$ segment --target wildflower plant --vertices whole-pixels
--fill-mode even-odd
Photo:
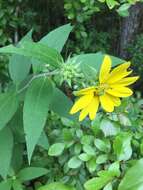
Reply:
[[[62,57],[61,52],[66,41],[72,29],[71,25],[67,24],[56,29],[45,36],[38,42],[33,42],[31,30],[17,45],[10,45],[0,48],[0,53],[9,54],[9,73],[11,81],[3,90],[0,95],[0,190],[36,190],[96,190],[110,190],[115,189],[122,190],[142,188],[143,180],[138,178],[143,175],[143,161],[140,156],[143,152],[142,118],[143,114],[140,108],[142,99],[126,98],[132,95],[133,91],[127,86],[137,81],[138,77],[128,76],[133,71],[129,70],[130,63],[113,56],[100,53],[84,54],[71,56],[66,60]],[[73,113],[80,112],[79,121],[78,115]],[[79,99],[75,100],[76,95]],[[99,103],[103,109],[100,109]]]
[[[132,95],[133,91],[125,86],[127,86],[135,82],[138,78],[139,77],[126,77],[133,71],[127,71],[130,65],[130,62],[124,63],[117,67],[110,73],[111,67],[111,61],[110,57],[106,55],[101,66],[101,69],[99,75],[99,82],[96,86],[92,86],[78,91],[74,93],[77,96],[82,96],[79,99],[72,108],[70,112],[72,115],[80,110],[82,110],[79,117],[79,121],[82,121],[89,113],[89,116],[91,120],[95,119],[97,111],[99,106],[99,102],[101,102],[101,104],[104,110],[108,112],[112,112],[114,111],[114,107],[119,106],[120,106],[121,102],[120,98],[127,97]]]

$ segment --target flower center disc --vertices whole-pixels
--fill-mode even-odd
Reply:
[[[105,91],[105,90],[109,89],[109,85],[105,83],[106,84],[100,84],[97,88],[97,93],[99,96],[104,95]]]

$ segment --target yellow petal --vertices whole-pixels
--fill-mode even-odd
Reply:
[[[89,112],[87,111],[89,111],[87,106],[86,108],[85,108],[80,112],[79,121],[81,121],[87,116]]]
[[[114,110],[114,104],[110,96],[106,93],[98,98],[100,98],[101,105],[105,111],[109,112],[113,112]]]
[[[87,94],[95,91],[95,86],[91,86],[93,87],[87,87],[89,88],[82,89],[78,91],[75,91],[74,94],[75,96],[79,96]]]
[[[122,64],[114,69],[113,70],[109,75],[109,76],[106,82],[109,83],[114,83],[129,75],[129,73],[130,75],[132,71],[127,71],[128,67],[130,66],[130,62],[128,62],[123,64]]]
[[[107,79],[107,75],[108,76],[111,69],[111,60],[110,56],[106,55],[105,56],[103,62],[101,66],[99,77],[99,82],[102,83]]]
[[[99,97],[97,96],[95,96],[92,100],[90,104],[88,110],[89,108],[89,117],[91,120],[95,120],[93,119],[97,116],[96,115],[99,105]]]
[[[135,77],[127,77],[122,79],[117,82],[110,85],[111,87],[118,86],[118,85],[121,86],[127,86],[132,84],[138,80],[140,78],[137,76]]]
[[[91,93],[87,95],[85,95],[83,96],[78,99],[73,106],[70,111],[70,114],[73,114],[84,108],[88,106],[88,105],[91,101],[93,97],[93,94]]]
[[[120,106],[121,102],[120,98],[113,96],[109,94],[108,95],[112,101],[115,107],[116,106]]]
[[[89,105],[82,110],[79,117],[79,121],[81,121],[89,114],[90,119],[93,120],[96,116],[97,111],[99,106],[99,99],[97,95],[96,97],[92,98],[92,100]]]
[[[105,92],[110,93],[108,94],[112,95],[116,97],[127,97],[132,95],[133,94],[132,90],[126,87],[120,86],[122,87],[117,86],[116,88],[110,89]]]

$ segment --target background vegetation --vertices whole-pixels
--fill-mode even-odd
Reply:
[[[38,2],[30,0],[22,1],[24,0],[6,0],[8,1],[1,0],[0,5],[1,12],[0,15],[0,47],[9,44],[10,42],[17,43],[25,33],[26,34],[32,27],[34,31],[34,38],[36,41],[46,34],[46,33],[55,28],[66,23],[71,23],[75,26],[69,40],[64,50],[64,54],[67,55],[70,53],[95,52],[100,51],[108,53],[119,56],[122,58],[131,59],[134,64],[135,69],[141,73],[143,69],[137,65],[142,63],[142,43],[143,22],[142,24],[143,7],[142,3],[138,2],[135,6],[131,5],[136,1],[127,1],[119,2],[112,0],[104,2],[104,0],[99,1],[89,0],[80,0],[76,1],[64,0],[59,1],[53,0],[43,0]],[[2,57],[0,57],[1,65],[0,74],[1,82],[5,82],[8,74],[5,71],[6,64],[4,62]],[[141,89],[141,84],[137,87]],[[129,15],[130,11],[130,17],[124,17]]]
[[[42,0],[38,1],[28,0],[0,0],[0,46],[3,47],[11,43],[16,44],[25,36],[29,39],[33,36],[34,41],[38,42],[42,37],[46,36],[47,41],[53,45],[51,41],[49,41],[47,33],[64,24],[70,23],[74,26],[73,30],[70,25],[66,25],[64,31],[67,36],[70,32],[69,38],[63,49],[62,54],[66,63],[63,67],[58,77],[49,77],[45,86],[48,90],[41,93],[39,101],[39,108],[35,111],[33,105],[37,100],[29,89],[40,88],[42,79],[35,86],[31,84],[27,91],[23,87],[31,78],[35,73],[40,74],[43,72],[52,71],[53,67],[42,69],[38,67],[38,61],[36,68],[27,66],[23,69],[18,66],[14,56],[10,59],[8,55],[0,54],[0,98],[0,126],[7,126],[0,131],[0,190],[85,190],[98,190],[102,189],[107,190],[141,190],[143,187],[143,160],[141,159],[143,155],[143,113],[142,109],[143,101],[142,97],[143,67],[143,22],[142,18],[143,14],[143,4],[141,1],[129,0],[125,1],[107,0],[76,0],[78,1],[64,0],[59,1],[53,0]],[[70,58],[79,54],[90,53],[100,52],[93,57],[96,63],[101,62],[104,53],[110,54],[120,58],[111,57],[114,65],[121,63],[124,59],[132,61],[132,66],[136,74],[141,76],[139,81],[135,87],[134,97],[124,100],[119,108],[115,113],[107,114],[103,112],[99,112],[97,118],[91,123],[86,119],[81,125],[77,120],[70,117],[67,113],[72,104],[72,91],[76,84],[83,86],[91,71],[94,75],[95,70],[91,70],[87,65],[79,71],[74,68],[65,67],[73,61]],[[52,91],[51,81],[52,79],[57,87],[53,103],[46,102],[47,106],[50,110],[46,121],[44,130],[39,139],[34,145],[36,148],[32,158],[31,147],[34,140],[33,131],[30,127],[38,126],[39,120],[35,121],[31,119],[31,114],[26,120],[29,128],[25,129],[23,125],[23,112],[34,112],[36,117],[36,111],[41,108],[46,107],[41,100],[44,93],[48,93]],[[54,44],[60,52],[66,40],[66,36],[61,44]],[[25,51],[30,51],[35,45],[30,43],[26,47]],[[25,142],[25,130],[32,135]],[[84,62],[93,65],[93,60],[85,59]],[[13,83],[15,84],[18,95],[15,100],[15,95]],[[23,57],[17,57],[16,60],[27,62]],[[60,60],[60,56],[52,52],[55,57]],[[30,145],[27,153],[26,145],[27,141]],[[32,161],[29,167],[27,156]],[[37,127],[34,131],[37,135],[39,132]],[[83,61],[83,56],[77,58]],[[81,70],[86,72],[81,76]],[[26,92],[28,94],[25,99]],[[11,109],[14,114],[11,114]],[[12,102],[11,106],[8,105]]]

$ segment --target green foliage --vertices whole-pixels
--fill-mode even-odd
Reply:
[[[19,179],[24,182],[24,181],[28,181],[39,177],[44,175],[47,174],[48,170],[44,168],[32,167],[27,167],[29,168],[24,168],[21,170],[20,171],[17,176],[18,176]]]
[[[16,91],[10,91],[8,92],[3,94],[2,92],[0,95],[0,100],[1,104],[0,111],[0,116],[1,120],[0,121],[0,129],[2,129],[10,120],[16,111],[17,110],[18,104],[17,96],[15,92]],[[5,114],[6,113],[8,114]]]
[[[8,173],[11,161],[12,156],[13,144],[13,136],[11,130],[8,128],[6,128],[0,131],[0,148],[1,152],[0,161],[0,174],[3,178],[7,178],[6,177]]]
[[[128,170],[120,184],[118,190],[125,190],[132,189],[130,190],[139,189],[143,187],[142,171],[143,160],[141,159],[137,161],[136,161],[134,165]]]
[[[135,39],[132,43],[132,44],[129,45],[127,49],[131,60],[133,64],[133,69],[134,67],[135,71],[141,75],[143,74],[143,70],[141,66],[139,65],[142,65],[143,59],[143,35],[141,34],[139,35],[137,35]],[[141,80],[142,82],[142,79]]]
[[[23,1],[19,0],[8,0],[6,1],[0,0],[0,11],[1,9],[0,18],[0,46],[3,46],[8,44],[9,43],[17,43],[20,38],[24,35],[26,31],[31,29],[31,23],[35,22],[34,21],[35,11],[29,6],[30,4],[28,0]],[[7,65],[8,61],[7,57],[1,55],[0,58],[0,79],[3,83],[4,84],[8,82],[9,80],[7,69]]]
[[[51,32],[44,37],[44,44],[42,41],[34,42],[27,40],[27,35],[21,41],[18,46],[10,45],[0,48],[0,53],[12,54],[9,60],[12,68],[10,73],[12,80],[0,95],[0,143],[0,189],[5,190],[9,190],[13,188],[13,190],[75,190],[97,190],[128,189],[128,184],[131,176],[133,186],[135,181],[132,178],[138,179],[137,169],[142,176],[141,170],[142,160],[140,160],[143,153],[143,140],[142,125],[143,113],[141,107],[143,101],[139,95],[135,98],[126,99],[122,101],[122,105],[112,113],[104,113],[101,109],[98,113],[95,120],[91,122],[87,119],[81,123],[77,121],[77,115],[71,116],[69,112],[72,105],[73,91],[80,88],[88,86],[96,81],[104,56],[102,52],[82,54],[69,57],[65,62],[60,53],[72,28],[69,24],[61,27]],[[113,66],[123,63],[125,61],[111,55]],[[23,64],[22,67],[24,74],[19,77],[19,66],[16,61],[17,61],[22,60],[19,64]],[[59,39],[59,34],[60,32],[61,38]],[[29,66],[27,70],[27,63]],[[51,40],[51,34],[53,41]]]
[[[60,52],[62,51],[63,47],[65,44],[66,40],[67,40],[69,35],[73,28],[73,27],[69,24],[62,26],[57,29],[53,30],[52,32],[48,33],[49,34],[45,36],[40,40],[40,44],[41,43],[48,45],[48,47],[54,48],[55,49]]]
[[[72,22],[75,26],[73,36],[73,40],[70,41],[70,47],[73,51],[77,53],[84,52],[94,52],[99,51],[108,52],[115,52],[115,54],[117,54],[117,50],[116,53],[114,49],[115,43],[119,42],[118,41],[118,35],[120,35],[118,28],[120,17],[125,17],[129,16],[129,8],[137,2],[136,0],[127,1],[127,0],[123,1],[113,0],[78,0],[74,1],[68,0],[64,0],[64,3],[65,15],[71,23]],[[110,25],[112,29],[111,31],[109,25]],[[110,15],[108,16],[109,11],[110,11]],[[117,27],[115,27],[116,25],[117,23]],[[75,47],[75,43],[76,41],[76,45]],[[118,48],[118,46],[115,47]]]
[[[51,183],[51,184],[44,186],[38,189],[41,190],[53,190],[57,189],[58,190],[75,190],[75,188],[68,186],[65,185],[61,183]]]
[[[61,155],[65,147],[64,143],[56,143],[52,145],[49,149],[48,154],[51,156],[57,156]]]
[[[27,59],[29,58],[23,56],[17,55],[13,54],[15,55],[12,55],[9,61],[9,71],[11,79],[13,80],[15,84],[19,84],[21,82],[26,78],[29,73],[31,66],[30,59]],[[21,40],[21,42],[25,40],[32,40],[32,29],[31,31],[27,33],[25,37]]]
[[[28,89],[25,98],[23,111],[24,129],[26,135],[26,139],[28,155],[29,162],[30,162],[32,154],[40,136],[43,130],[44,126],[46,122],[46,118],[48,113],[49,107],[50,102],[52,98],[53,87],[51,82],[49,79],[42,77],[44,78],[38,78],[34,80],[33,80]],[[36,129],[33,131],[34,127]],[[32,138],[30,137],[33,136]]]

